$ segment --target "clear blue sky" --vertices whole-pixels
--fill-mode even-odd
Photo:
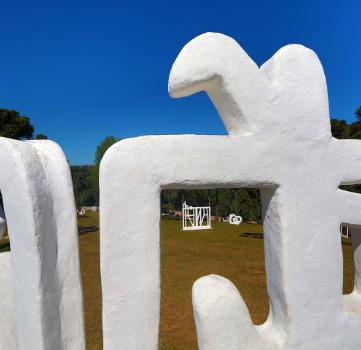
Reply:
[[[208,1],[38,1],[2,1],[0,5],[1,20],[0,33],[1,41],[0,68],[0,108],[16,109],[22,115],[29,117],[37,133],[42,133],[61,145],[71,165],[93,164],[95,147],[108,135],[125,138],[147,135],[192,133],[197,134],[227,134],[214,107],[204,92],[183,99],[171,99],[167,92],[168,76],[173,62],[184,45],[196,36],[209,31],[222,33],[233,37],[259,66],[283,46],[294,43],[301,44],[315,51],[323,64],[328,84],[331,118],[345,119],[349,122],[355,121],[354,112],[361,104],[361,0],[342,1],[320,0]]]

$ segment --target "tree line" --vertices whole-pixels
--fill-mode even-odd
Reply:
[[[184,200],[189,205],[196,207],[209,206],[211,207],[211,215],[219,218],[227,216],[232,213],[242,216],[244,221],[261,221],[261,198],[259,188],[217,188],[219,189],[199,190],[163,190],[161,193],[162,212],[168,214],[172,213],[174,211],[181,211]]]
[[[220,217],[227,216],[231,213],[242,216],[244,221],[261,221],[261,198],[259,188],[218,188],[220,189],[202,190],[164,190],[161,194],[161,204],[162,212],[169,214],[174,211],[181,211],[183,202],[186,201],[188,205],[195,206],[211,206],[211,211],[212,215]],[[107,136],[96,148],[93,165],[85,166],[70,166],[73,183],[74,194],[77,207],[99,205],[99,168],[101,160],[107,149],[122,139],[111,136]],[[30,123],[30,118],[20,116],[19,112],[0,108],[0,136],[7,137],[19,140],[25,140],[34,139],[34,127]],[[355,112],[356,121],[350,124],[343,120],[331,119],[331,132],[334,137],[340,139],[361,139],[361,105]],[[340,186],[340,188],[352,192],[361,193],[361,185],[350,185],[346,186]],[[46,135],[38,134],[35,139],[47,139]],[[0,203],[2,203],[2,198],[0,192]]]

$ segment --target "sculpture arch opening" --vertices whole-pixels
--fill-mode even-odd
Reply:
[[[269,299],[267,290],[262,219],[262,206],[259,188],[218,188],[220,189],[180,190],[162,190],[161,195],[162,216],[161,223],[161,311],[159,341],[161,347],[175,343],[180,348],[194,348],[197,343],[192,304],[192,286],[199,278],[212,274],[219,275],[228,279],[235,285],[245,301],[255,325],[263,324],[267,319],[269,312]],[[181,204],[183,200],[193,206],[208,206],[210,201],[212,219],[212,230],[182,231]],[[234,225],[220,221],[232,213],[241,215],[243,219],[241,225]],[[217,195],[218,191],[218,210],[219,222],[215,221],[217,209]],[[169,204],[171,205],[170,216],[168,217]]]
[[[343,256],[343,310],[349,314],[361,314],[361,296],[360,298],[361,290],[361,227],[357,225],[352,225],[345,223],[341,223],[341,236]]]
[[[343,267],[343,288],[342,305],[345,312],[349,314],[361,314],[361,231],[361,226],[357,220],[360,215],[359,210],[359,204],[361,201],[360,191],[361,193],[361,185],[356,183],[342,183],[339,187],[340,195],[348,199],[345,209],[351,214],[349,219],[341,221],[339,230],[342,247]]]

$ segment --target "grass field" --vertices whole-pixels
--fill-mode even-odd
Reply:
[[[161,230],[162,248],[162,285],[160,334],[160,349],[164,350],[189,349],[198,349],[193,314],[191,298],[191,291],[193,283],[200,277],[210,274],[217,274],[227,278],[233,282],[239,290],[248,307],[255,324],[262,324],[266,319],[269,311],[266,284],[262,225],[244,224],[240,226],[212,222],[213,230],[191,231],[181,231],[181,221],[168,220],[162,220]],[[87,344],[87,349],[102,349],[101,300],[100,264],[99,247],[99,221],[98,212],[88,212],[78,220],[80,257],[84,298],[85,321]],[[353,266],[351,240],[343,240],[344,267],[344,293],[351,293],[353,286]]]

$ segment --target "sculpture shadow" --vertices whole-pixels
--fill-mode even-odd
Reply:
[[[250,238],[263,239],[264,237],[263,233],[243,233],[237,236],[240,236],[238,237],[245,238]]]
[[[90,233],[96,232],[100,229],[98,227],[94,226],[82,227],[84,226],[78,226],[78,234],[79,236],[82,235]]]

